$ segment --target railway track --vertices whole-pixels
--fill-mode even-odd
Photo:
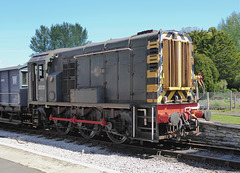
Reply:
[[[52,130],[44,130],[25,127],[13,126],[7,126],[0,123],[0,129],[20,133],[27,133],[28,135],[32,135],[41,137],[50,138],[57,140],[66,140],[69,142],[76,142],[79,144],[86,144],[90,146],[100,146],[114,151],[141,155],[140,157],[157,157],[162,156],[169,157],[173,157],[180,161],[184,161],[190,160],[212,165],[218,165],[222,167],[228,167],[234,169],[240,170],[240,148],[235,148],[219,146],[208,144],[192,142],[184,141],[176,141],[172,140],[168,141],[164,141],[159,144],[146,143],[146,145],[141,145],[137,142],[124,144],[115,144],[110,141],[106,138],[106,141],[103,141],[103,139],[87,139],[83,138],[76,133],[72,133],[69,135],[59,135],[56,131]],[[239,158],[239,160],[223,159],[219,156],[225,154],[223,153],[227,153]],[[202,155],[198,153],[204,151],[208,152],[213,151],[218,153],[217,156]],[[194,149],[196,152],[190,152],[186,152],[190,149]]]
[[[172,145],[177,147],[178,146],[188,147],[194,149],[194,148],[199,149],[211,150],[213,151],[229,153],[233,154],[240,155],[240,148],[234,147],[236,148],[232,147],[222,146],[218,145],[205,143],[200,141],[189,141],[185,140],[177,141],[172,140],[174,141],[169,141],[166,143],[172,143]]]

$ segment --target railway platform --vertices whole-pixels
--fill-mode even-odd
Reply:
[[[0,172],[5,173],[17,173],[15,172],[22,173],[42,173],[44,172],[31,168],[30,168],[26,166],[20,165],[22,164],[15,163],[11,161],[4,159],[0,158]]]
[[[95,168],[75,164],[65,161],[52,158],[39,155],[34,153],[23,151],[19,149],[6,146],[0,145],[0,172],[9,173],[17,172],[20,173],[40,173],[44,172],[59,173],[72,173],[76,172],[93,173],[101,173],[106,171],[102,171]]]

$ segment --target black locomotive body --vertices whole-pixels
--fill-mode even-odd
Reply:
[[[54,123],[60,133],[65,134],[77,128],[84,138],[91,138],[98,134],[105,132],[112,141],[116,143],[121,143],[128,139],[146,141],[157,142],[162,139],[180,136],[185,134],[191,131],[198,132],[198,123],[197,118],[204,118],[208,120],[210,117],[210,111],[203,112],[199,110],[197,94],[195,97],[191,92],[199,80],[201,84],[201,76],[195,76],[193,73],[193,63],[191,39],[187,35],[174,31],[151,31],[140,32],[138,34],[127,38],[110,40],[102,43],[95,43],[80,47],[59,49],[46,52],[33,56],[28,63],[28,113],[21,114],[20,118],[23,124],[31,124],[34,126],[48,126]]]

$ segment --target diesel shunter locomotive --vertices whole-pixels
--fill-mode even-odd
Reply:
[[[198,84],[204,88],[201,75],[194,75],[193,66],[194,62],[193,55],[193,48],[191,38],[186,34],[175,31],[163,31],[147,30],[126,38],[109,40],[105,42],[88,44],[80,47],[57,49],[34,55],[25,66],[0,70],[1,83],[0,100],[1,121],[6,120],[34,126],[47,128],[55,126],[59,133],[66,134],[73,130],[77,130],[85,138],[91,138],[101,133],[105,133],[114,143],[124,143],[127,139],[154,142],[159,142],[159,140],[177,137],[190,133],[197,133],[199,129],[198,124],[198,117],[209,121],[212,113],[208,110],[199,112]],[[26,94],[26,87],[23,83],[28,85],[28,94]]]

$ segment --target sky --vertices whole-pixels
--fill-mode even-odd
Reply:
[[[240,0],[170,0],[120,0],[116,1],[112,0],[0,0],[0,68],[4,67],[13,66],[26,63],[30,59],[30,55],[34,52],[29,48],[31,37],[35,36],[35,30],[40,28],[40,24],[51,28],[51,25],[60,24],[67,22],[73,24],[78,23],[88,31],[88,39],[93,42],[102,42],[110,39],[126,37],[134,35],[138,32],[149,29],[160,30],[180,30],[184,27],[197,27],[206,30],[211,27],[217,27],[221,20],[230,16],[233,11],[240,12]]]

